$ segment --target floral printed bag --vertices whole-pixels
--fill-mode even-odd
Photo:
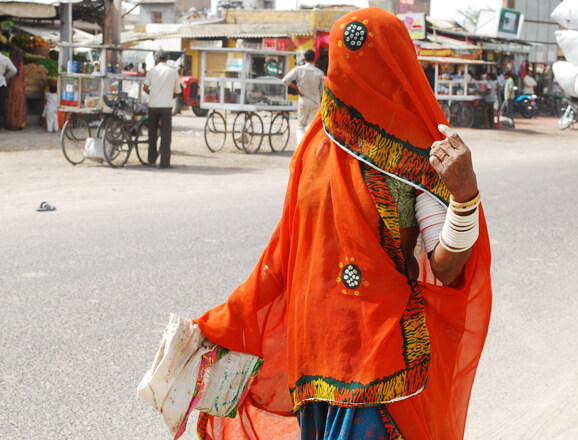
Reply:
[[[163,337],[152,366],[146,373],[138,387],[137,394],[162,414],[164,422],[177,440],[184,432],[189,414],[194,409],[216,416],[227,417],[236,417],[237,407],[241,404],[260,368],[262,361],[258,356],[231,351],[223,347],[211,344],[205,339],[199,327],[190,320],[171,314],[169,323],[164,332]]]

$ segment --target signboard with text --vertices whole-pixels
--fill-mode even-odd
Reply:
[[[502,8],[499,14],[497,37],[515,39],[519,38],[523,23],[524,15],[519,11],[503,8]]]

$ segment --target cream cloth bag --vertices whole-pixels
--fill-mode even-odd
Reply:
[[[137,395],[142,398],[160,412],[172,435],[178,438],[185,430],[187,418],[193,408],[217,416],[235,417],[238,406],[244,399],[262,363],[259,357],[249,354],[234,352],[213,344],[209,349],[202,344],[206,341],[199,327],[190,320],[171,314],[169,323],[165,330],[152,366],[146,373],[137,389]]]

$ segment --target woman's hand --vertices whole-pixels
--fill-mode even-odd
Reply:
[[[430,162],[448,189],[454,201],[463,203],[474,199],[478,193],[477,180],[474,172],[472,163],[471,152],[462,140],[458,134],[446,125],[439,125],[438,129],[447,139],[434,142],[430,151]]]
[[[477,180],[473,169],[471,152],[457,133],[445,125],[439,125],[439,130],[447,139],[433,143],[430,153],[430,162],[451,194],[452,199],[456,202],[463,203],[473,200],[478,194]],[[465,265],[472,253],[471,248],[461,252],[450,252],[439,244],[434,249],[430,257],[430,266],[435,276],[447,286],[457,287],[462,282],[461,275]],[[469,214],[466,212],[455,213],[461,216]]]

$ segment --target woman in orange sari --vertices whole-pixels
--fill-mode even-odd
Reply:
[[[321,110],[292,159],[290,176],[282,218],[253,273],[224,303],[195,320],[208,340],[233,350],[259,355],[264,361],[261,371],[235,419],[217,418],[201,413],[197,426],[201,438],[250,439],[368,439],[447,440],[463,438],[471,387],[488,328],[491,304],[489,241],[469,149],[448,125],[419,63],[405,26],[398,18],[379,8],[366,8],[348,14],[336,22],[330,34],[329,67]]]

